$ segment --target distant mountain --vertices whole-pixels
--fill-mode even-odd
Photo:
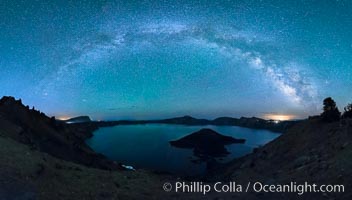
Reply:
[[[222,117],[214,120],[212,122],[213,125],[228,125],[244,127],[255,129],[266,129],[275,132],[284,132],[294,125],[298,123],[300,120],[294,121],[281,121],[265,120],[260,118],[254,117],[248,118],[244,117],[238,118],[240,119],[228,117]]]
[[[217,118],[213,120],[202,119],[198,119],[190,116],[181,117],[159,120],[145,121],[145,123],[159,123],[172,124],[195,125],[206,125],[229,126],[237,126],[250,128],[257,129],[266,129],[275,132],[283,132],[300,121],[280,121],[266,120],[259,118],[253,117],[249,118],[243,117],[239,118],[223,117]]]
[[[92,131],[96,129],[97,127],[93,125],[86,125],[82,126],[78,125],[69,125],[61,121],[57,121],[54,117],[50,118],[43,113],[27,106],[24,106],[20,100],[16,100],[12,97],[3,97],[0,101],[0,131],[1,135],[11,138],[19,142],[29,145],[33,148],[52,155],[61,159],[78,163],[93,167],[108,169],[115,167],[112,162],[108,160],[103,156],[94,152],[90,147],[85,144],[84,140],[87,138],[92,136]]]
[[[215,119],[212,122],[213,124],[222,125],[239,124],[239,122],[240,120],[236,118],[226,117],[220,117]]]
[[[62,120],[65,122],[70,124],[71,123],[83,123],[90,122],[92,121],[89,116],[79,116],[77,117],[71,118],[67,120]]]
[[[282,121],[266,120],[259,118],[253,117],[249,118],[243,117],[240,118],[224,117],[217,118],[213,120],[203,119],[199,119],[189,116],[184,116],[182,117],[178,117],[166,119],[156,120],[129,120],[107,121],[88,121],[82,123],[90,124],[99,127],[104,127],[120,125],[146,124],[156,123],[165,124],[193,125],[205,125],[228,126],[237,126],[255,129],[264,129],[269,130],[275,132],[283,133],[284,132],[291,127],[302,120],[290,121]]]
[[[182,116],[184,117],[169,118],[171,119],[155,120],[150,122],[154,122],[159,123],[171,124],[175,124],[192,125],[205,125],[210,123],[210,121],[206,119],[197,119],[190,116]]]

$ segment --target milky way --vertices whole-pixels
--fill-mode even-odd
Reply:
[[[327,96],[333,96],[341,108],[352,100],[352,43],[349,36],[352,35],[352,4],[347,1],[296,1],[289,4],[284,1],[228,1],[224,2],[198,1],[193,2],[141,1],[137,3],[112,1],[97,2],[91,1],[59,1],[45,2],[9,1],[2,3],[0,9],[1,25],[0,46],[1,50],[0,73],[1,95],[12,95],[22,99],[27,104],[33,105],[52,115],[60,116],[89,115],[96,119],[125,119],[158,118],[185,115],[209,118],[221,116],[249,116],[288,115],[294,118],[303,118],[320,112],[322,99]]]

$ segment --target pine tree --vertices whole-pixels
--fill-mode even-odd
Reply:
[[[352,118],[352,103],[348,104],[344,109],[344,112],[342,116],[342,118]]]
[[[341,114],[337,107],[336,108],[336,103],[331,97],[327,97],[329,98],[324,99],[323,103],[324,107],[323,108],[324,112],[321,115],[322,120],[325,122],[332,122],[340,120]]]

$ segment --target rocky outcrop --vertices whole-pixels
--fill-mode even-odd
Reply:
[[[79,116],[77,117],[71,118],[67,120],[62,120],[65,122],[69,124],[74,123],[85,123],[90,122],[92,121],[89,116]]]
[[[27,106],[24,106],[20,100],[16,100],[12,97],[3,97],[0,101],[0,135],[11,138],[19,142],[29,145],[33,148],[64,160],[70,161],[88,166],[106,169],[110,169],[117,168],[112,161],[107,160],[104,156],[96,153],[85,144],[84,140],[92,135],[91,131],[98,127],[92,126],[67,125],[63,122],[58,121],[53,117],[50,118],[43,113]]]

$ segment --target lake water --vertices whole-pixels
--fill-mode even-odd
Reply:
[[[94,132],[94,136],[86,141],[88,145],[92,147],[96,152],[101,153],[111,159],[124,164],[133,166],[136,168],[142,168],[184,175],[193,175],[205,172],[206,168],[205,163],[195,163],[191,161],[195,159],[192,149],[183,149],[172,147],[169,143],[169,141],[178,139],[186,135],[190,134],[203,128],[210,128],[221,134],[231,136],[237,138],[241,138],[246,139],[245,144],[234,144],[225,146],[230,153],[228,156],[217,160],[220,162],[227,162],[235,158],[240,157],[251,152],[254,148],[267,143],[279,136],[280,134],[271,132],[266,130],[261,130],[251,129],[234,126],[190,126],[180,125],[158,124],[147,124],[145,125],[122,125],[111,127],[107,127],[101,128]]]

